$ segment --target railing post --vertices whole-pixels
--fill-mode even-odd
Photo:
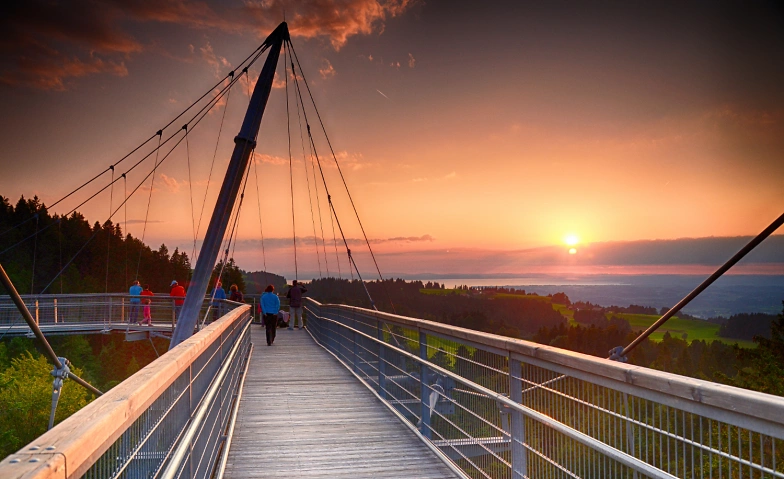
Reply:
[[[58,322],[58,302],[57,298],[55,298],[53,299],[54,309],[54,323],[57,324]]]
[[[35,321],[38,326],[39,324],[39,301],[37,298],[35,301]]]
[[[428,369],[425,363],[421,363],[420,372],[420,395],[421,413],[420,432],[430,440],[432,437],[430,426],[430,408],[428,402],[429,395],[428,393],[429,389],[427,383]],[[419,332],[420,358],[427,361],[428,357],[427,344],[427,336],[421,329]]]
[[[113,303],[112,298],[113,297],[109,296],[108,321],[110,325],[112,321]],[[124,302],[124,298],[122,298],[122,302],[121,310],[123,319],[125,319]]]
[[[378,344],[378,394],[383,399],[387,399],[386,393],[385,362],[384,356],[385,348],[383,344]],[[383,343],[384,343],[384,338],[383,323],[379,320],[377,320],[377,339]]]
[[[523,445],[525,441],[525,425],[523,416],[519,411],[511,410],[511,424],[510,433],[512,460],[512,479],[527,477],[527,451]],[[509,357],[510,398],[518,404],[522,404],[522,366],[520,361]]]

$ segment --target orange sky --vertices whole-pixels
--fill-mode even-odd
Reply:
[[[511,251],[557,244],[567,250],[563,238],[572,233],[585,243],[693,237],[755,235],[780,214],[784,206],[784,73],[781,68],[782,21],[767,4],[717,4],[709,11],[680,1],[661,7],[588,6],[578,2],[532,6],[500,1],[488,7],[469,2],[287,1],[286,13],[299,56],[365,229],[383,259],[382,270],[493,272],[479,263],[427,258],[416,251]],[[24,8],[2,20],[0,94],[3,98],[0,193],[12,199],[36,194],[50,204],[121,157],[169,121],[251,52],[281,19],[281,1],[224,4],[167,0],[154,9],[111,3],[94,8],[85,2],[42,8]],[[205,190],[224,106],[215,109],[189,136],[190,166],[183,143],[156,173],[146,242],[178,245],[191,254],[194,226],[206,194],[201,239],[247,103],[247,85],[232,90],[216,156],[216,173]],[[293,253],[285,244],[292,237],[285,89],[275,88],[262,124],[258,150],[263,229],[276,269],[292,271]],[[312,219],[296,117],[291,118],[296,236],[321,236],[317,203]],[[362,236],[323,137],[315,138],[330,190],[347,238]],[[261,237],[255,180],[251,175],[240,223],[238,239],[250,245]],[[126,189],[122,183],[79,209],[90,219],[104,221]],[[128,202],[128,232],[141,237],[149,189],[147,185]],[[110,180],[107,175],[56,210],[65,213]],[[255,270],[263,264],[257,247],[237,255],[242,267]],[[127,177],[129,192],[152,167],[150,160]],[[323,188],[320,195],[325,236],[331,241],[332,233]],[[302,252],[302,269],[317,271],[315,254]],[[310,111],[311,127],[321,130]],[[113,219],[125,222],[125,210]]]

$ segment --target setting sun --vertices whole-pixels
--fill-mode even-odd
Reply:
[[[564,241],[567,245],[572,246],[576,245],[579,243],[579,239],[576,235],[572,234],[569,234],[564,237]]]

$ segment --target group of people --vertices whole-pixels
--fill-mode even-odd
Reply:
[[[151,306],[153,293],[149,285],[141,286],[139,280],[133,282],[129,290],[130,298],[130,314],[129,323],[152,326]],[[261,297],[260,309],[262,314],[262,322],[266,330],[266,337],[268,346],[273,344],[278,326],[278,315],[280,311],[280,300],[274,292],[274,285],[268,285]],[[302,299],[307,290],[302,284],[295,280],[285,296],[289,299],[289,316],[288,329],[291,330],[300,328],[304,330]],[[211,293],[213,313],[215,318],[222,316],[222,300],[228,299],[219,279]],[[175,280],[171,284],[170,297],[174,298],[175,317],[179,317],[186,294],[186,289]],[[244,302],[244,295],[234,283],[230,288],[230,293],[228,300],[236,302]],[[138,322],[139,308],[143,310],[143,320]]]
[[[137,323],[138,325],[147,324],[148,326],[152,326],[151,310],[151,299],[148,298],[155,295],[150,289],[150,285],[145,285],[143,289],[138,280],[133,283],[129,290],[130,298],[130,323]],[[139,308],[143,305],[143,321],[138,321]]]
[[[140,286],[140,281],[136,280],[129,289],[130,301],[130,310],[129,323],[135,323],[140,326],[145,324],[152,327],[151,303],[153,301],[149,298],[155,295],[151,290],[149,285]],[[174,303],[175,315],[178,316],[184,302],[187,290],[175,280],[170,285],[171,289],[169,295],[174,298]],[[138,321],[139,309],[142,309],[143,315],[143,321]]]
[[[274,285],[268,285],[261,297],[261,302],[262,322],[265,327],[267,344],[271,346],[274,342],[278,325],[278,314],[280,311],[280,301],[278,297],[274,292]],[[289,308],[290,316],[288,328],[290,330],[296,329],[297,319],[299,320],[299,327],[304,330],[302,301],[303,293],[307,292],[306,288],[294,279],[292,286],[287,293],[286,297],[289,299]]]

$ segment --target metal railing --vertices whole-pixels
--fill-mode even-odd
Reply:
[[[90,326],[94,329],[115,329],[126,325],[144,321],[145,306],[149,306],[152,322],[158,325],[175,325],[179,307],[176,303],[183,298],[174,298],[167,295],[159,295],[134,298],[127,294],[111,293],[109,294],[68,294],[22,295],[23,300],[39,326],[46,327],[60,326],[65,330],[69,326]],[[6,329],[18,329],[26,325],[21,315],[9,296],[3,294],[0,298],[0,335]],[[205,298],[200,314],[199,325],[207,314],[207,308],[213,304],[207,319],[208,323],[222,316],[240,304],[226,300],[217,300],[212,302]]]
[[[784,398],[625,364],[547,346],[442,324],[341,305],[322,305],[310,299],[306,302],[307,326],[314,339],[332,353],[390,407],[468,478],[784,478]]]
[[[170,351],[23,448],[0,463],[0,477],[54,478],[58,477],[79,478],[211,478],[225,461],[227,432],[231,429],[251,350],[250,335],[250,306],[244,305],[231,311]]]

